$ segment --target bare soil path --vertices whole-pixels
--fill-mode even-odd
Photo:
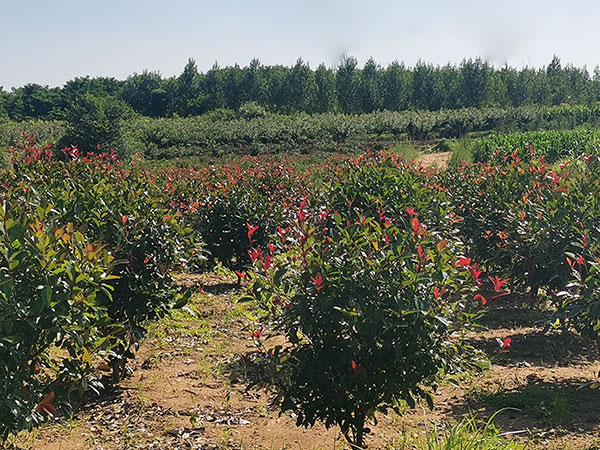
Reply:
[[[452,152],[438,152],[436,153],[428,153],[420,155],[417,159],[421,164],[428,167],[432,166],[436,166],[439,168],[445,168],[447,165],[452,155]]]

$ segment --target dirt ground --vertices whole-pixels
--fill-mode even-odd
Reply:
[[[435,153],[430,153],[422,154],[417,160],[426,167],[435,166],[439,168],[445,168],[447,165],[452,155],[452,152],[437,152]]]
[[[16,448],[42,450],[107,449],[345,449],[337,429],[326,430],[321,424],[307,430],[296,427],[294,418],[287,414],[279,416],[277,408],[271,406],[269,391],[256,388],[247,390],[240,355],[253,351],[255,347],[249,331],[246,307],[235,302],[239,294],[231,278],[213,275],[186,278],[186,283],[198,287],[201,292],[188,307],[175,313],[174,317],[153,326],[132,364],[133,374],[101,398],[87,401],[70,417],[63,417],[30,433],[23,433],[16,440]],[[370,448],[415,448],[408,445],[409,438],[420,435],[436,426],[441,429],[472,413],[483,422],[500,410],[493,420],[496,426],[533,449],[591,449],[600,447],[600,389],[591,389],[585,384],[595,379],[600,367],[597,345],[571,335],[543,334],[531,324],[538,318],[532,310],[514,308],[508,296],[491,303],[482,332],[472,337],[472,344],[486,352],[493,363],[489,370],[459,378],[457,386],[445,384],[438,390],[433,411],[422,405],[401,415],[381,416],[368,439]],[[510,352],[501,354],[496,339],[512,338]]]

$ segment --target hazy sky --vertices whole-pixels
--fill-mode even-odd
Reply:
[[[0,85],[6,89],[32,82],[56,87],[77,76],[113,76],[120,79],[145,69],[161,72],[165,76],[180,74],[189,57],[195,59],[200,70],[208,70],[216,60],[222,66],[238,63],[244,67],[255,56],[264,64],[293,64],[300,56],[314,67],[323,62],[333,67],[345,53],[357,57],[361,66],[371,55],[383,66],[396,59],[412,66],[419,59],[436,64],[457,63],[464,58],[481,56],[496,65],[541,66],[548,64],[555,53],[564,62],[593,69],[600,61],[600,2],[583,0],[560,1],[554,0],[373,0],[369,2],[354,0],[169,0],[0,0],[2,35],[0,42]]]

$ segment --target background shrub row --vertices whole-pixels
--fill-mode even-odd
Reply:
[[[390,145],[399,140],[409,139],[426,140],[445,138],[458,138],[474,132],[500,132],[574,128],[584,125],[596,125],[600,118],[600,106],[574,106],[499,108],[430,111],[379,112],[357,115],[349,115],[332,113],[316,114],[297,113],[292,115],[268,114],[242,116],[212,113],[208,115],[184,118],[166,118],[154,119],[134,116],[113,102],[84,95],[64,121],[0,122],[0,145],[7,148],[16,144],[23,132],[36,136],[38,142],[59,147],[75,145],[83,152],[95,151],[98,144],[104,149],[117,149],[122,159],[138,152],[154,158],[169,158],[182,156],[230,153],[258,154],[262,153],[324,151],[351,152],[370,147]],[[481,144],[480,158],[488,157],[489,149],[495,145],[504,145],[500,140]]]

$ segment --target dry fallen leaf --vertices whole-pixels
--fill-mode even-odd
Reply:
[[[35,411],[38,412],[44,411],[46,413],[51,416],[57,416],[57,411],[56,407],[51,404],[55,398],[55,393],[51,392],[43,398],[43,400],[36,406]]]

